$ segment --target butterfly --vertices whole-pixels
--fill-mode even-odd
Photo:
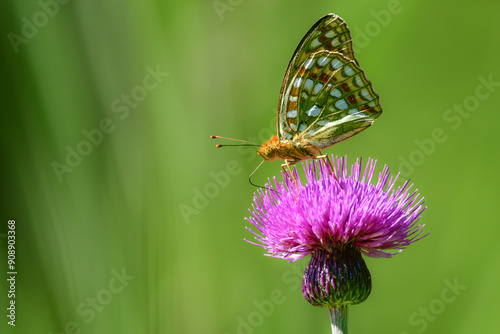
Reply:
[[[256,153],[264,159],[250,176],[266,161],[284,160],[283,169],[304,160],[324,158],[320,151],[353,136],[370,126],[382,113],[379,97],[354,56],[351,34],[344,20],[335,14],[327,14],[318,20],[303,37],[295,51],[288,66],[280,91],[276,123],[277,134],[261,145],[242,140],[236,140],[261,147]],[[235,139],[216,136],[210,138]],[[216,145],[220,147],[228,145]]]

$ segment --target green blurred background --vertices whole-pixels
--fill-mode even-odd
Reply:
[[[328,311],[310,306],[302,297],[299,282],[306,260],[293,264],[263,256],[263,250],[243,241],[252,236],[244,229],[254,190],[247,178],[260,160],[251,150],[216,149],[209,135],[215,134],[263,142],[274,133],[275,112],[284,71],[299,40],[318,18],[331,11],[345,18],[353,34],[356,56],[380,95],[385,113],[369,130],[326,151],[339,155],[372,157],[411,178],[426,199],[428,207],[421,220],[431,234],[392,259],[366,259],[373,278],[373,292],[367,301],[350,309],[351,333],[497,333],[500,265],[499,226],[498,125],[500,121],[499,2],[480,1],[473,4],[450,1],[397,0],[365,1],[256,1],[231,0],[171,2],[159,1],[7,1],[1,4],[2,160],[0,246],[2,277],[0,281],[1,333],[330,333]],[[7,220],[16,220],[16,328],[7,325]],[[279,162],[264,164],[253,180],[262,185],[268,176],[280,174]]]

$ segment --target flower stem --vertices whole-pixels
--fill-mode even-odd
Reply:
[[[348,332],[347,322],[348,318],[348,305],[344,304],[345,305],[340,305],[330,308],[329,309],[330,318],[331,322],[332,334],[347,334]]]

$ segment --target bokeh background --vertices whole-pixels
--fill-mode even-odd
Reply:
[[[300,294],[300,276],[306,260],[293,264],[263,256],[264,251],[243,241],[252,236],[244,229],[254,189],[247,178],[260,160],[253,149],[214,149],[213,134],[263,142],[273,134],[278,95],[285,69],[298,42],[316,20],[331,11],[345,18],[353,34],[356,56],[381,97],[384,113],[369,130],[326,151],[352,160],[359,156],[374,158],[413,181],[425,197],[428,208],[421,220],[430,235],[391,259],[366,259],[373,278],[373,292],[367,301],[350,309],[351,333],[497,333],[500,265],[499,222],[498,126],[500,122],[499,1],[470,2],[413,0],[319,1],[74,1],[68,0],[4,1],[1,5],[1,144],[0,305],[1,333],[330,333],[328,311],[309,305]],[[7,325],[7,220],[16,220],[16,327]],[[281,171],[278,162],[265,164],[252,179],[260,184]]]

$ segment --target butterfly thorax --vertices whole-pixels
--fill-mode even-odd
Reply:
[[[317,157],[319,153],[319,148],[299,139],[293,140],[282,139],[281,141],[277,136],[272,136],[270,140],[263,143],[257,153],[266,161],[273,161],[279,159],[295,163],[300,161]]]

